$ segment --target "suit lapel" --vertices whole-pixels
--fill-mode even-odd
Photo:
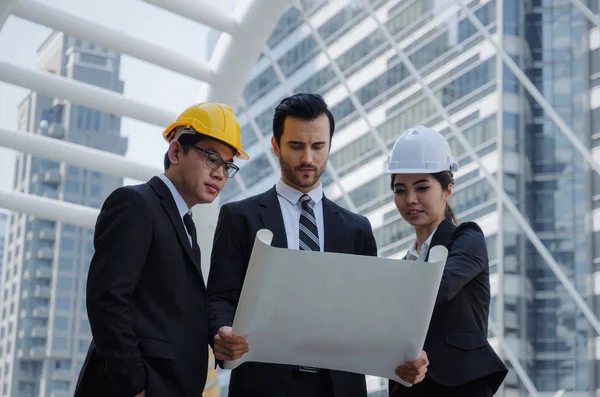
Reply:
[[[282,214],[275,187],[274,187],[264,193],[260,203],[260,208],[259,213],[264,226],[273,233],[273,240],[271,244],[272,246],[282,248],[287,248],[287,236],[285,231],[285,227]]]
[[[184,249],[197,270],[202,276],[200,264],[191,246],[185,230],[185,227],[181,218],[174,199],[168,187],[158,178],[158,177],[154,177],[148,182],[162,200],[162,205],[170,220],[176,232],[178,238]]]
[[[450,238],[453,232],[456,227],[453,223],[445,219],[439,224],[439,225],[434,234],[430,245],[429,250],[424,261],[428,261],[430,249],[435,246],[440,245],[445,246]]]
[[[339,213],[339,209],[336,208],[330,200],[323,196],[322,202],[323,212],[323,219],[325,239],[325,243],[324,252],[350,253],[354,253],[349,251],[349,246],[341,233],[344,231],[344,223]]]

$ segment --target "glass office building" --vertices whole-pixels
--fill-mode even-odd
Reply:
[[[85,287],[90,260],[93,253],[93,230],[68,224],[40,219],[28,214],[10,213],[6,240],[6,261],[2,269],[2,302],[0,322],[0,396],[23,397],[51,396],[56,397],[72,396],[77,378],[88,348],[91,337],[85,302]],[[123,155],[127,148],[127,140],[121,136],[121,121],[119,117],[74,104],[69,101],[32,92],[22,102],[19,108],[19,130],[92,147]],[[19,153],[16,160],[14,186],[16,191],[98,208],[110,192],[123,184],[122,178],[35,157],[26,153]],[[120,55],[95,45],[54,31],[38,49],[37,69],[121,93],[125,85],[120,79]]]
[[[485,232],[489,248],[493,300],[489,336],[498,353],[506,359],[504,348],[510,349],[538,391],[551,393],[564,389],[568,395],[586,396],[600,386],[596,337],[582,313],[519,226],[518,217],[527,221],[594,312],[598,312],[600,247],[596,217],[600,195],[600,181],[571,142],[502,61],[501,53],[507,53],[598,160],[600,141],[600,32],[570,0],[485,0],[463,1],[500,45],[498,50],[467,17],[456,0],[395,0],[331,1],[304,0],[287,9],[250,74],[238,113],[251,160],[241,163],[240,177],[228,184],[221,196],[224,203],[262,192],[275,184],[279,174],[278,162],[269,149],[273,111],[279,100],[294,92],[315,92],[324,96],[338,122],[331,149],[330,165],[323,177],[325,195],[342,206],[368,216],[372,224],[381,256],[402,258],[413,238],[410,228],[400,217],[393,204],[388,175],[383,174],[383,165],[394,141],[403,130],[420,123],[445,133],[460,164],[451,204],[461,221],[476,220]],[[527,395],[522,377],[512,368],[499,395]],[[519,210],[519,215],[512,214],[484,176],[484,167]],[[426,84],[450,116],[448,120],[422,88]],[[450,124],[456,125],[475,151],[465,150]],[[385,388],[384,382],[369,378],[372,393]],[[419,72],[415,76],[402,60],[405,55]],[[584,2],[597,14],[598,0]]]
[[[1,269],[4,262],[4,253],[5,241],[6,231],[7,227],[8,213],[2,212],[0,212],[0,271],[1,273]]]

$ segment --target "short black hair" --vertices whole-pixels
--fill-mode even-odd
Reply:
[[[186,155],[192,146],[193,146],[203,139],[203,136],[199,134],[182,134],[177,141],[182,145],[183,151]],[[171,164],[168,154],[168,149],[164,156],[164,169],[165,171],[169,169]]]
[[[306,93],[298,93],[283,99],[276,107],[273,118],[273,135],[278,145],[280,145],[281,138],[283,134],[285,120],[288,115],[300,119],[309,121],[317,118],[324,114],[328,116],[330,127],[330,139],[333,136],[335,128],[335,122],[332,114],[321,95]]]

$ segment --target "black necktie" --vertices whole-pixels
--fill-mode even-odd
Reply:
[[[313,209],[309,205],[311,198],[307,194],[303,194],[299,200],[302,208],[299,225],[299,249],[309,251],[320,251],[319,235],[316,220]]]
[[[197,237],[195,225],[191,215],[188,211],[183,217],[184,223],[187,230],[191,237],[192,243],[192,248],[196,257],[197,262],[200,263],[200,250],[199,246],[197,242]]]

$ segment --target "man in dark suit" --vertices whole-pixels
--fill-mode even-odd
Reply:
[[[240,140],[240,127],[231,108],[218,103],[206,102],[189,107],[163,134],[169,145],[165,158],[165,173],[143,184],[118,188],[105,201],[97,220],[94,239],[95,253],[91,262],[87,282],[87,309],[93,338],[77,384],[75,397],[198,397],[202,395],[207,375],[208,355],[208,341],[206,311],[206,290],[200,263],[200,253],[190,209],[196,204],[211,203],[218,195],[228,178],[233,176],[238,169],[232,162],[234,156],[247,159]]]
[[[250,349],[243,337],[234,334],[231,328],[256,234],[259,229],[266,228],[273,232],[272,246],[293,249],[346,253],[360,255],[377,256],[377,249],[370,223],[365,217],[346,210],[324,197],[320,179],[328,160],[332,135],[335,127],[333,117],[320,95],[298,94],[284,99],[276,109],[273,121],[272,147],[280,162],[281,177],[276,186],[264,193],[241,201],[224,205],[221,209],[214,239],[208,287],[208,300],[209,331],[214,347],[215,357],[219,360],[237,359]],[[324,369],[274,364],[247,362],[232,371],[229,389],[229,397],[295,397],[366,397],[365,375]],[[427,364],[427,357],[423,354],[416,362],[409,364],[402,374],[411,384],[423,379]]]

